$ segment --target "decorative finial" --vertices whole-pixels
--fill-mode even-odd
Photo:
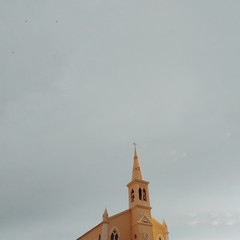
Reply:
[[[103,221],[105,221],[105,223],[108,219],[108,215],[107,208],[105,208],[105,210],[102,216],[103,217]]]
[[[138,145],[134,142],[133,144],[136,151],[136,145]]]

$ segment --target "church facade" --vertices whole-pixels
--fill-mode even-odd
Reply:
[[[127,184],[128,190],[129,205],[129,209],[112,216],[108,216],[107,208],[104,212],[102,218],[102,222],[80,237],[76,240],[169,240],[169,234],[166,223],[164,219],[162,224],[160,223],[151,216],[151,210],[148,187],[149,183],[143,179],[136,148],[135,145],[134,160],[132,176],[132,180]]]

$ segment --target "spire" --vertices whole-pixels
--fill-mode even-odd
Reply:
[[[134,149],[135,147],[134,156],[134,160],[133,169],[132,176],[132,180],[137,179],[138,179],[142,180],[142,175],[139,162],[137,153],[136,148],[136,143],[134,143]]]
[[[108,221],[108,215],[107,208],[105,208],[105,210],[102,216],[103,220],[104,221]]]

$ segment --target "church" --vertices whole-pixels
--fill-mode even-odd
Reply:
[[[166,223],[164,219],[162,224],[160,223],[151,216],[151,210],[148,186],[149,182],[143,180],[143,179],[135,144],[134,159],[132,175],[132,179],[127,185],[128,189],[129,209],[112,216],[108,216],[107,208],[104,212],[102,218],[102,222],[77,239],[78,240],[169,240],[169,234]]]

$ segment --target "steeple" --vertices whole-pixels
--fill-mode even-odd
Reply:
[[[134,149],[135,147],[134,154],[134,160],[133,169],[132,176],[132,180],[137,179],[143,180],[141,179],[143,179],[142,176],[141,170],[139,162],[137,153],[136,148],[136,143],[134,143]]]
[[[149,182],[143,180],[137,153],[136,148],[136,143],[134,143],[135,148],[134,151],[134,160],[133,167],[132,178],[131,182],[127,184],[128,190],[129,207],[131,210],[131,229],[132,235],[131,239],[138,240],[154,240],[153,233],[153,228],[151,213],[151,208],[150,203],[148,186]]]
[[[144,180],[143,179],[140,166],[136,149],[136,143],[134,143],[134,159],[132,175],[132,179],[131,181],[127,186],[129,190],[129,208],[131,208],[137,206],[150,207],[149,195],[148,186],[149,182],[148,182]]]

